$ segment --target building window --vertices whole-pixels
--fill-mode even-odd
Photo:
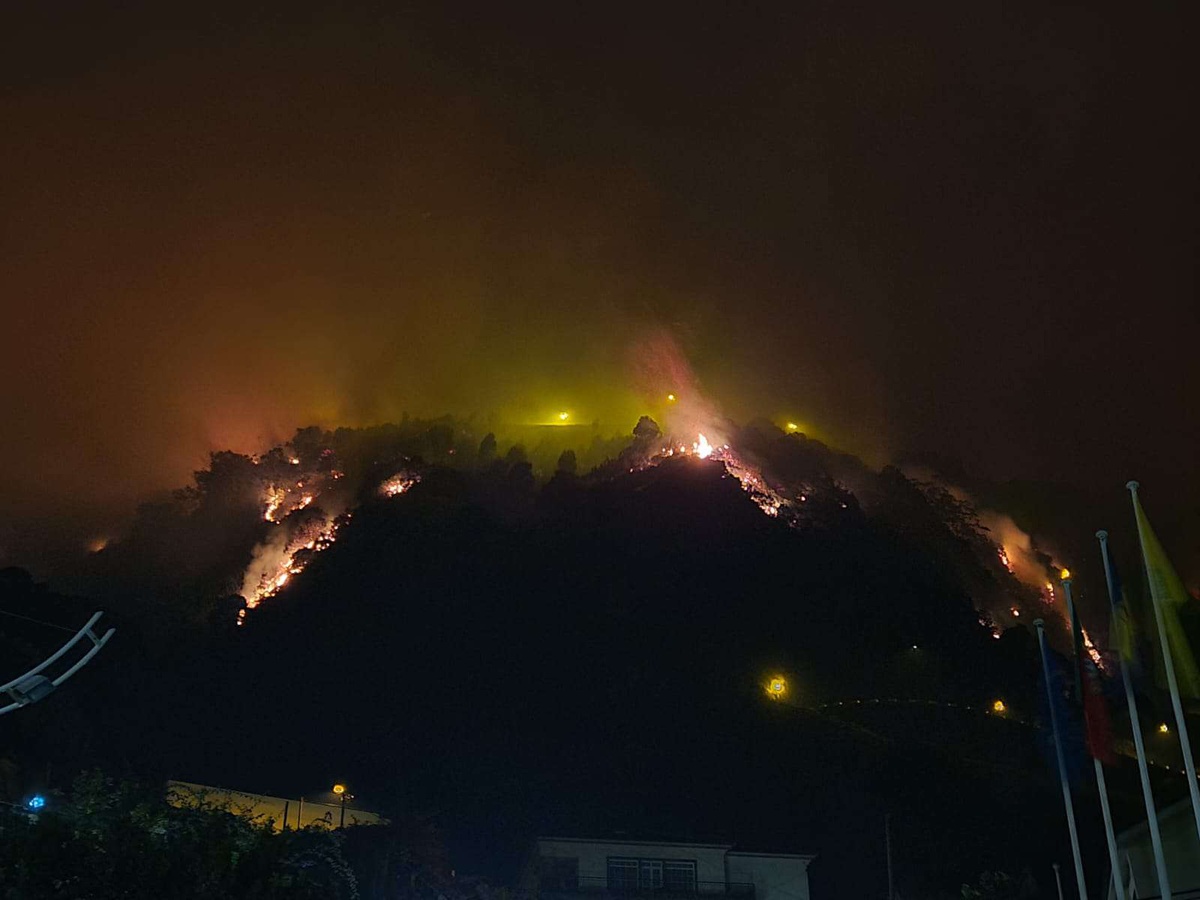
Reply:
[[[608,858],[608,886],[609,890],[619,893],[633,892],[637,890],[639,882],[638,867],[638,859],[626,859]]]
[[[608,889],[615,893],[634,893],[657,892],[695,894],[696,890],[696,861],[624,858],[609,857],[608,862]]]
[[[694,861],[666,860],[663,864],[663,886],[666,891],[677,893],[696,893],[696,865]]]
[[[550,890],[574,890],[578,888],[578,858],[546,857],[540,857],[540,884],[543,889]]]

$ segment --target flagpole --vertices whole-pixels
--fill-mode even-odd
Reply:
[[[1163,655],[1165,669],[1185,767],[1198,838],[1200,838],[1200,787],[1197,783],[1197,774],[1192,754],[1186,721],[1184,715],[1172,656],[1161,606],[1160,592],[1156,587],[1156,579],[1150,576],[1145,536],[1142,529],[1141,517],[1138,517],[1139,540],[1147,570],[1147,579],[1150,587],[1158,634]],[[1130,480],[1126,486],[1131,493],[1136,515],[1138,503],[1137,492],[1140,483]]]
[[[1105,777],[1101,761],[1093,756],[1093,763],[1098,786],[1110,860],[1110,866],[1114,877],[1116,900],[1127,900],[1125,888],[1120,879],[1120,870],[1119,857],[1115,839]]]
[[[1068,782],[1065,757],[1060,736],[1059,724],[1056,710],[1057,704],[1053,695],[1053,687],[1049,666],[1043,620],[1037,619],[1034,624],[1037,631],[1046,690],[1065,810],[1068,824],[1080,900],[1087,900],[1087,892],[1070,789]]]
[[[1136,698],[1128,668],[1118,652],[1115,663],[1121,673],[1130,719],[1143,796],[1159,882],[1159,892],[1163,900],[1171,900],[1171,892],[1148,767]],[[1111,611],[1114,617],[1118,615],[1116,593],[1107,543],[1108,533],[1103,529],[1096,533],[1102,553]]]
[[[1105,777],[1101,761],[1093,755],[1093,761],[1105,828],[1105,834],[1112,872],[1119,876],[1119,859],[1113,827]],[[1083,632],[1075,608],[1071,588],[1072,582],[1070,577],[1062,580],[1073,635]],[[1087,708],[1084,693],[1087,689],[1082,685],[1082,675],[1078,687],[1080,695],[1078,699],[1084,711],[1086,729]],[[1118,877],[1116,881],[1116,900],[1126,900],[1125,890]],[[1082,665],[1082,659],[1076,662],[1078,672]],[[1076,647],[1076,652],[1081,652],[1082,648]]]

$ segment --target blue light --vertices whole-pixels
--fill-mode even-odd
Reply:
[[[37,810],[44,808],[46,801],[45,797],[41,795],[34,795],[28,799],[26,804],[28,809]]]

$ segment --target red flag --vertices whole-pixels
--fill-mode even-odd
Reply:
[[[1086,743],[1089,754],[1107,765],[1115,765],[1117,760],[1113,742],[1113,737],[1110,714],[1105,696],[1102,676],[1094,661],[1085,653],[1082,658],[1083,701],[1086,729]]]

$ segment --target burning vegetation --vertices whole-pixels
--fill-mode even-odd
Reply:
[[[1008,518],[977,511],[968,500],[930,481],[916,480],[891,467],[879,472],[800,433],[761,422],[740,428],[707,413],[687,416],[682,433],[666,434],[653,419],[643,416],[627,439],[605,439],[592,432],[590,447],[559,446],[552,441],[578,440],[581,432],[543,428],[529,451],[517,443],[502,454],[492,433],[480,436],[470,424],[447,418],[360,429],[300,429],[289,443],[252,458],[228,452],[213,454],[209,468],[197,473],[195,486],[176,493],[171,503],[145,508],[129,534],[94,558],[114,570],[151,550],[176,564],[180,545],[195,548],[182,565],[142,566],[152,576],[141,586],[156,595],[238,598],[236,622],[244,625],[254,609],[289,589],[319,555],[345,539],[356,511],[365,506],[394,503],[414,493],[433,473],[453,470],[470,479],[485,504],[498,503],[501,516],[537,515],[538,482],[556,490],[589,490],[638,472],[696,464],[719,468],[772,524],[798,531],[852,527],[870,521],[895,533],[913,552],[934,558],[949,583],[961,584],[979,612],[981,626],[998,639],[1006,626],[1033,618],[1058,602],[1049,562]],[[1088,637],[1089,652],[1100,657]]]

